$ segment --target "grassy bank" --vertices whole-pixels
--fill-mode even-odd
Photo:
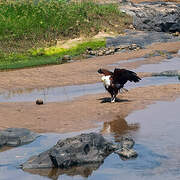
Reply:
[[[83,54],[86,50],[88,48],[95,50],[106,46],[106,41],[102,39],[103,40],[93,40],[85,42],[80,43],[70,48],[63,48],[55,46],[54,46],[47,48],[30,49],[28,52],[24,53],[12,53],[8,54],[6,53],[0,52],[0,70],[16,69],[28,67],[32,67],[45,65],[60,64],[64,63],[67,61],[63,61],[62,58],[65,55],[69,55],[72,57],[79,56]]]
[[[79,37],[92,37],[100,32],[114,32],[119,33],[130,25],[132,19],[128,16],[118,10],[118,6],[115,4],[98,4],[92,1],[70,2],[63,0],[52,0],[48,1],[44,0],[34,1],[20,1],[2,0],[0,3],[0,69],[4,69],[14,67],[14,64],[21,64],[21,67],[31,66],[46,64],[56,64],[55,58],[65,53],[72,55],[77,55],[85,49],[85,44],[81,44],[81,48],[68,49],[54,48],[57,44],[58,41],[76,38]],[[101,43],[97,41],[91,42],[91,47],[95,48],[99,48]],[[53,47],[55,53],[49,54],[44,50],[49,47]],[[38,53],[40,47],[42,53]],[[88,43],[86,46],[89,47]]]

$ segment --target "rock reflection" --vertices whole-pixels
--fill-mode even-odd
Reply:
[[[77,167],[73,167],[69,169],[52,168],[50,169],[51,168],[47,169],[49,168],[41,169],[25,169],[25,171],[33,174],[37,174],[41,176],[45,176],[51,179],[56,180],[57,180],[60,175],[64,175],[73,176],[79,175],[85,178],[89,177],[93,172],[93,171],[97,170],[100,166],[102,164],[91,164],[89,165],[85,165]]]
[[[112,121],[108,122],[104,122],[103,128],[102,131],[103,134],[110,133],[112,133],[116,140],[117,138],[118,140],[118,137],[128,133],[131,131],[136,131],[138,130],[140,126],[139,123],[129,124],[127,123],[125,119],[119,116],[118,116]]]
[[[2,146],[4,147],[0,147],[0,152],[2,152],[12,149],[14,147]]]

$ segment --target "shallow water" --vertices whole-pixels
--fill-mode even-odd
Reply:
[[[16,90],[5,92],[0,94],[0,102],[32,102],[39,98],[44,100],[44,102],[56,102],[69,101],[74,99],[74,98],[90,94],[94,94],[106,92],[104,87],[102,83],[95,83],[95,84],[75,85],[71,86],[57,87],[53,88],[37,89],[32,89],[30,90],[26,89]],[[179,83],[179,81],[177,77],[147,77],[145,78],[144,78],[138,83],[127,82],[124,87],[128,89],[134,88],[137,87],[142,87],[146,86],[155,85],[172,84]]]
[[[148,64],[142,65],[139,67],[133,70],[136,72],[151,72],[156,73],[164,71],[173,70],[180,70],[180,57],[173,57],[175,58],[167,59],[166,59],[161,62],[157,64]]]
[[[138,153],[138,157],[135,159],[123,161],[117,154],[112,154],[106,158],[103,164],[98,167],[84,167],[84,168],[66,171],[49,170],[49,169],[37,171],[37,170],[30,172],[25,172],[17,168],[19,164],[23,163],[25,161],[31,156],[39,153],[49,148],[56,143],[59,138],[64,138],[73,136],[80,133],[58,134],[42,134],[35,142],[0,153],[0,179],[5,180],[15,179],[22,180],[27,179],[25,180],[35,179],[39,180],[52,179],[74,180],[75,179],[80,180],[85,178],[91,180],[101,179],[105,180],[116,179],[126,179],[131,180],[138,179],[143,180],[147,179],[160,180],[175,180],[180,178],[180,155],[179,157],[180,149],[179,132],[180,126],[179,115],[180,99],[170,102],[160,101],[148,106],[146,109],[137,111],[131,114],[126,119],[122,119],[117,116],[113,121],[104,123],[99,129],[94,129],[87,132],[95,131],[104,133],[106,138],[118,142],[122,135],[129,135],[136,141],[135,148]]]
[[[108,65],[109,66],[118,66],[122,64],[135,62],[140,61],[146,60],[146,58],[142,57],[138,58],[136,58],[125,60],[122,61],[122,60],[118,62]]]
[[[56,87],[52,88],[34,89],[14,89],[10,91],[2,92],[0,94],[0,102],[32,102],[37,100],[35,99],[43,99],[45,103],[46,102],[56,102],[69,101],[74,99],[74,98],[90,94],[96,94],[106,92],[104,88],[102,83],[93,83],[95,84],[74,85],[70,86]],[[138,68],[134,69],[135,72],[160,72],[168,70],[179,70],[180,68],[180,57],[178,56],[171,59],[167,59],[157,64],[150,64],[142,65]],[[125,84],[125,88],[129,89],[137,87],[141,87],[149,85],[159,85],[177,83],[179,82],[177,77],[146,77],[148,78],[143,78],[139,83],[135,83],[129,82]],[[142,60],[145,58],[134,58],[136,59],[132,59],[124,61],[117,62],[117,64],[133,62]],[[180,54],[180,50],[179,49],[178,55]]]

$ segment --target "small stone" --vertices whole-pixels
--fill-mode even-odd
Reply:
[[[114,51],[113,50],[109,50],[105,52],[105,55],[109,55],[114,54]]]
[[[180,32],[175,32],[174,34],[173,32],[173,36],[180,36]]]
[[[43,104],[43,100],[41,99],[37,99],[36,102],[37,105],[42,105]]]
[[[122,158],[128,159],[132,158],[136,158],[138,155],[136,151],[133,149],[123,148],[120,150],[115,151],[115,153],[116,153]]]
[[[98,53],[95,51],[91,50],[90,52],[89,50],[89,55],[96,55]]]
[[[62,61],[66,61],[71,60],[71,56],[69,55],[65,55],[62,57]]]
[[[99,51],[101,52],[98,52],[98,56],[103,56],[104,55],[103,51]]]
[[[134,30],[135,29],[132,23],[130,26],[129,24],[129,29],[133,29]]]
[[[129,50],[136,50],[138,46],[136,45],[138,44],[132,44],[129,46]]]

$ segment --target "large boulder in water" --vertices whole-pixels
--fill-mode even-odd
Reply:
[[[70,138],[68,138],[64,140],[59,140],[56,145],[47,151],[40,154],[40,155],[32,157],[32,158],[25,163],[21,166],[25,169],[26,168],[52,168],[50,167],[68,168],[73,166],[80,165],[94,163],[102,163],[106,156],[107,157],[113,150],[113,148],[112,143],[108,142],[102,135],[95,133],[92,133],[88,134],[83,134]]]
[[[28,143],[29,143],[35,140],[39,135],[35,133],[30,131],[30,130],[23,128],[8,128],[4,130],[1,130],[0,133],[0,146],[13,146],[13,147]]]
[[[134,27],[138,30],[143,30],[163,32],[180,32],[180,4],[176,3],[168,2],[146,2],[138,4],[134,4],[130,2],[123,4],[120,8],[120,10],[132,16],[133,16],[133,23]]]
[[[50,149],[38,155],[31,157],[28,161],[21,165],[23,169],[45,168],[51,168],[55,167],[57,168],[66,169],[71,167],[75,167],[83,165],[92,164],[97,164],[98,167],[110,153],[117,151],[120,147],[121,149],[121,145],[115,144],[106,140],[101,134],[94,133],[91,133],[87,134],[82,134],[74,137],[61,140],[58,141],[57,144]],[[129,147],[130,149],[133,147]],[[131,158],[130,155],[129,158]]]

